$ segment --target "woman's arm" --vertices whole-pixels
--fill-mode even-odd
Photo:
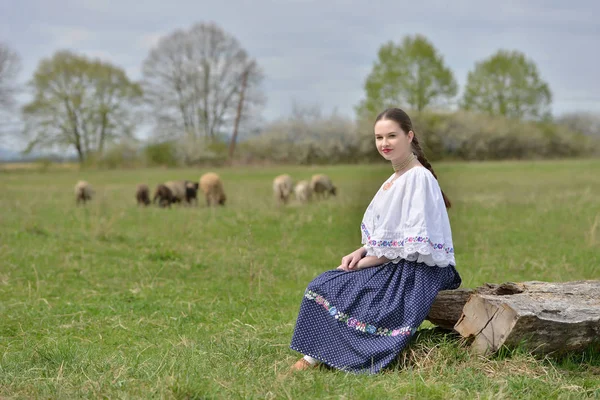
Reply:
[[[373,267],[387,263],[387,262],[392,261],[391,260],[385,257],[367,256],[365,256],[357,263],[355,267],[350,270],[356,270],[366,268]]]
[[[390,261],[388,258],[384,257],[366,256],[366,250],[364,247],[358,249],[354,252],[346,256],[342,260],[342,264],[337,269],[345,271],[354,271],[365,268],[381,265]]]
[[[366,256],[367,251],[363,246],[353,252],[343,257],[341,261],[341,265],[337,267],[337,269],[345,271],[355,270],[358,263],[361,260]]]

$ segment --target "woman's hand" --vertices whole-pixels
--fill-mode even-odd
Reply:
[[[341,261],[341,265],[337,267],[338,270],[349,271],[356,270],[359,262],[366,254],[366,250],[364,247],[360,247],[360,248],[349,254],[343,257]]]
[[[390,260],[383,256],[382,257],[370,256],[364,256],[355,263],[351,267],[349,263],[348,268],[344,268],[344,263],[337,268],[344,271],[354,271],[366,268],[378,266],[389,262]],[[342,259],[343,260],[347,257],[351,256],[353,253],[350,254]]]

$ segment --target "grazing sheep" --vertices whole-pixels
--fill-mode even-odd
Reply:
[[[276,177],[273,182],[273,191],[275,196],[280,203],[287,204],[288,200],[292,193],[293,189],[293,181],[291,177],[287,174],[283,174]]]
[[[216,173],[210,172],[202,175],[199,181],[199,185],[206,198],[206,202],[207,206],[225,205],[226,197],[224,191],[223,184],[219,176]]]
[[[294,191],[296,198],[302,203],[306,203],[310,201],[312,197],[312,189],[310,184],[311,183],[306,180],[302,180],[295,185]]]
[[[158,200],[159,207],[163,208],[164,207],[171,207],[171,205],[174,201],[173,195],[171,191],[167,186],[163,184],[159,184],[156,189],[152,202],[153,204]]]
[[[198,202],[197,198],[197,194],[199,187],[199,183],[197,182],[185,181],[185,199],[188,204],[192,204],[192,200],[197,206]]]
[[[150,198],[150,191],[148,185],[144,184],[138,184],[136,190],[136,197],[137,205],[144,204],[142,205],[147,206],[151,203]]]
[[[89,183],[85,181],[78,181],[75,186],[74,191],[76,198],[76,203],[78,206],[80,202],[87,203],[85,202],[91,200],[94,193],[94,191]]]
[[[179,203],[184,201],[186,197],[186,186],[184,180],[177,181],[168,181],[163,184],[170,189],[172,196],[172,203]]]
[[[323,197],[327,198],[331,195],[335,196],[337,191],[336,187],[333,184],[328,176],[322,174],[312,175],[311,184],[311,188],[316,197]]]

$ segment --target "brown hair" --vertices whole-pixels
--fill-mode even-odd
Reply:
[[[414,135],[411,143],[412,151],[416,155],[419,162],[430,171],[437,180],[437,176],[434,171],[432,166],[426,158],[415,133],[413,128],[411,119],[406,112],[398,108],[388,108],[377,116],[375,123],[381,120],[391,120],[397,123],[407,135],[409,131],[413,131]],[[452,204],[442,190],[442,194],[446,208],[450,208]]]

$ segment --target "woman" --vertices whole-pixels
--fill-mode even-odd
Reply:
[[[344,371],[377,373],[397,357],[426,317],[439,290],[459,288],[461,279],[456,269],[451,231],[447,211],[451,204],[439,186],[433,169],[425,157],[413,130],[409,116],[402,109],[392,108],[384,111],[377,118],[374,125],[375,143],[380,154],[393,165],[394,173],[383,184],[365,211],[361,225],[363,247],[343,257],[338,268],[319,275],[308,286],[304,294],[290,348],[305,355],[292,366],[292,370],[303,370],[316,367],[320,362]]]

